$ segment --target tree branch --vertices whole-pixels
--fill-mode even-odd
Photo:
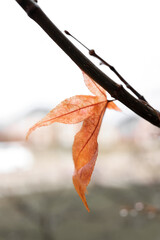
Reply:
[[[149,105],[143,101],[139,100],[132,96],[129,92],[124,89],[122,85],[118,85],[98,68],[87,58],[71,43],[51,21],[45,14],[38,5],[36,0],[16,0],[17,3],[25,10],[29,17],[35,21],[51,38],[78,66],[82,70],[87,74],[99,84],[108,92],[109,92],[111,96],[117,99],[134,112],[154,125],[160,128],[160,113]]]

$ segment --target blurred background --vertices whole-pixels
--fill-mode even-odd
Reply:
[[[82,124],[66,125],[56,123],[51,126],[42,128],[35,131],[26,143],[25,138],[27,131],[32,125],[43,117],[62,100],[71,96],[90,94],[84,84],[81,72],[77,67],[26,14],[14,1],[2,1],[0,18],[1,26],[0,53],[0,77],[1,81],[0,96],[0,233],[0,239],[13,240],[25,239],[66,240],[70,239],[103,240],[134,239],[159,240],[160,232],[159,228],[160,218],[160,130],[137,116],[117,101],[117,105],[122,109],[122,113],[107,110],[102,125],[98,140],[99,144],[99,153],[92,179],[88,189],[87,199],[91,212],[87,212],[74,189],[72,182],[72,175],[74,168],[72,158],[72,145],[74,136]],[[125,0],[77,1],[72,0],[55,2],[39,0],[39,4],[52,21],[63,31],[68,30],[90,48],[94,48],[98,54],[115,67],[130,84],[143,95],[152,106],[159,110],[160,88],[160,51],[159,44],[160,40],[159,27],[160,19],[159,10],[160,4],[158,0],[151,1],[137,0],[133,2]],[[100,66],[98,60],[89,57],[92,61],[117,82],[120,83],[116,76],[104,66]],[[77,43],[71,39],[76,46],[87,56],[87,52]]]

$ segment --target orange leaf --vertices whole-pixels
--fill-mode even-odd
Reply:
[[[120,108],[118,108],[116,104],[112,101],[111,101],[107,103],[107,108],[109,109],[113,109],[117,111],[121,111]]]
[[[94,95],[99,96],[105,99],[107,99],[106,93],[105,90],[92,79],[86,74],[87,73],[82,72],[84,77],[84,81],[89,90],[94,94]]]
[[[105,90],[91,79],[89,76],[83,73],[85,83],[88,88],[95,96],[78,95],[65,100],[58,105],[52,110],[41,120],[32,127],[29,130],[26,137],[28,137],[35,129],[43,126],[47,126],[55,122],[70,124],[77,123],[83,121],[83,124],[80,131],[75,136],[72,150],[75,169],[73,176],[73,182],[76,190],[88,211],[90,211],[85,197],[86,189],[90,181],[97,157],[98,153],[98,146],[97,139],[102,121],[106,108],[117,110],[120,110],[113,101],[108,102]]]
[[[77,191],[88,211],[89,211],[85,196],[86,188],[90,181],[91,177],[97,157],[98,153],[98,147],[97,138],[106,106],[106,103],[102,103],[104,104],[98,105],[96,110],[96,114],[94,114],[90,117],[88,119],[84,120],[81,130],[76,134],[72,150],[74,163],[75,165],[75,171],[73,177],[73,182],[75,187]]]
[[[58,105],[52,110],[41,120],[29,129],[29,130],[26,137],[27,139],[31,133],[37,128],[44,126],[47,126],[53,124],[54,122],[58,122],[68,124],[72,124],[80,122],[87,118],[91,115],[93,114],[95,106],[100,104],[101,103],[99,98],[95,96],[93,96],[77,95],[65,100]]]

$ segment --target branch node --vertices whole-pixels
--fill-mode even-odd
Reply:
[[[141,100],[146,102],[147,104],[146,98],[145,100],[144,96],[140,95],[139,98]]]
[[[110,70],[114,72],[115,70],[116,69],[112,66],[109,66]]]
[[[126,87],[130,89],[131,85],[130,87],[130,84],[126,83]]]
[[[118,85],[118,87],[117,91],[114,91],[111,96],[116,99],[118,99],[118,96],[121,90],[122,92],[123,88],[124,90],[123,85]]]
[[[66,30],[63,31],[68,35],[71,36],[71,34]]]
[[[89,49],[89,53],[91,56],[95,56],[95,51],[96,50],[92,49],[90,51]]]

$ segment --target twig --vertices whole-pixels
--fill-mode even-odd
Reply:
[[[101,62],[101,64],[103,64],[109,67],[111,71],[113,71],[118,77],[126,86],[129,89],[136,95],[139,99],[144,101],[147,102],[145,98],[140,94],[125,80],[113,66],[108,63],[102,58],[97,54],[96,53],[94,49],[90,49],[87,47],[69,32],[65,30],[64,32],[68,35],[75,39],[78,42],[85,48],[87,49],[90,55],[100,60]]]
[[[50,20],[40,8],[37,3],[33,0],[15,0],[27,13],[29,17],[35,21],[51,38],[79,67],[82,70],[105,89],[109,92],[112,97],[114,97],[125,105],[129,108],[134,112],[156,126],[160,128],[160,121],[158,116],[159,112],[156,110],[145,104],[139,100],[134,97],[120,85],[117,84],[98,68],[87,58],[70,42]]]

